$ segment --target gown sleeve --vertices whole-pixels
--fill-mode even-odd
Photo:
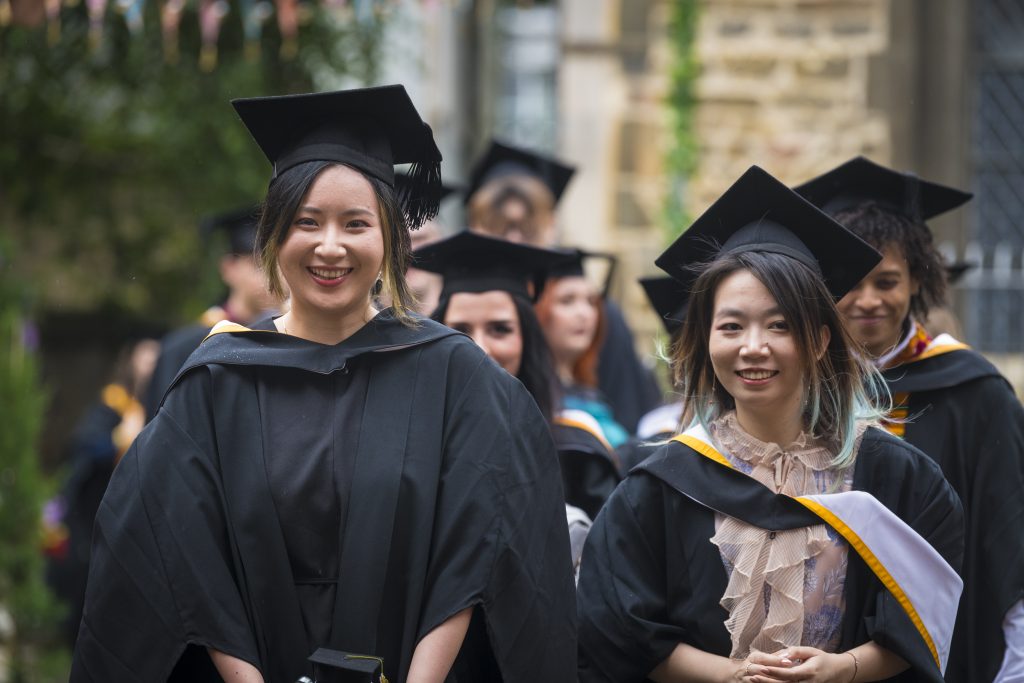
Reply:
[[[71,673],[71,682],[99,681],[150,682],[167,680],[188,645],[212,647],[259,666],[241,597],[236,586],[213,444],[201,440],[208,414],[205,372],[193,372],[178,385],[157,417],[143,431],[116,468],[97,514],[84,610]],[[185,420],[191,426],[187,434],[180,424]]]
[[[492,653],[506,683],[548,680],[573,680],[575,673],[575,594],[559,466],[549,429],[532,398],[520,383],[484,357],[467,368],[457,368],[445,420],[444,455],[419,638],[462,609],[476,605],[482,610]]]
[[[671,623],[668,607],[665,516],[660,501],[659,487],[647,474],[629,476],[611,496],[589,533],[583,555],[578,589],[579,633],[579,676],[581,683],[600,682],[624,683],[644,680],[649,672],[669,656],[677,644],[688,640],[686,630]]]

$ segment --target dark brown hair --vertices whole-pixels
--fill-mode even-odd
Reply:
[[[519,328],[522,339],[522,354],[517,377],[532,396],[546,420],[550,422],[559,402],[559,389],[549,349],[538,319],[531,303],[521,295],[507,292],[512,300],[518,316]],[[436,309],[429,317],[445,325],[452,294],[441,298]]]
[[[943,258],[935,247],[931,231],[922,221],[917,221],[873,201],[868,201],[836,213],[835,220],[880,251],[893,245],[906,260],[910,276],[918,283],[919,291],[911,297],[910,313],[917,318],[923,320],[931,308],[940,307],[946,303],[947,279]]]
[[[327,168],[342,165],[331,161],[311,161],[292,167],[277,177],[271,184],[261,208],[254,249],[255,257],[267,275],[270,291],[277,296],[284,295],[277,268],[277,263],[280,247],[286,238],[295,215],[317,177]],[[411,241],[406,221],[394,189],[378,179],[355,170],[365,177],[372,187],[377,198],[383,239],[384,253],[381,294],[390,298],[395,318],[407,325],[415,324],[410,312],[414,308],[415,300],[405,278],[405,273],[411,257]]]

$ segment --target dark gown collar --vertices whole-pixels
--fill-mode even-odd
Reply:
[[[395,318],[390,309],[385,309],[350,337],[335,345],[326,345],[277,332],[272,318],[266,318],[247,328],[232,324],[223,328],[215,328],[181,368],[171,387],[187,372],[197,367],[210,364],[263,366],[293,368],[323,374],[346,370],[350,360],[366,354],[396,351],[433,342],[459,333],[441,324],[419,316],[414,316],[415,326],[405,325]]]
[[[1001,377],[999,370],[981,355],[970,349],[960,349],[897,366],[884,371],[883,375],[892,393],[914,393],[949,389],[979,378],[992,376]]]

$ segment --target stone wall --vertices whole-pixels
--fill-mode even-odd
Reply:
[[[666,226],[662,215],[667,191],[683,191],[690,216],[696,216],[751,164],[759,164],[788,183],[806,179],[853,155],[864,153],[886,164],[891,156],[890,127],[886,113],[871,106],[871,61],[889,48],[889,0],[705,0],[701,5],[696,48],[701,70],[696,85],[695,130],[700,153],[696,174],[686,188],[667,188],[663,159],[671,145],[665,101],[670,84],[671,47],[667,31],[670,9],[668,0],[562,0],[562,58],[559,72],[560,136],[559,153],[581,166],[559,214],[564,241],[614,251],[621,259],[613,292],[635,328],[640,348],[653,357],[651,338],[660,329],[635,278],[658,273],[652,262],[670,238],[686,226]]]
[[[611,295],[620,303],[635,332],[639,351],[653,364],[655,349],[652,339],[659,327],[635,278],[656,273],[653,261],[665,245],[665,231],[661,222],[665,195],[664,156],[669,144],[665,100],[667,94],[669,49],[666,32],[669,4],[666,0],[563,0],[562,5],[562,58],[559,71],[560,155],[580,166],[558,213],[563,242],[615,253],[620,257]]]
[[[699,166],[688,196],[691,213],[698,214],[751,164],[758,164],[785,182],[800,182],[854,155],[864,154],[886,164],[890,156],[890,127],[886,112],[874,109],[869,101],[871,59],[887,50],[889,43],[889,0],[800,1],[790,0],[711,0],[703,3],[696,49],[702,70],[697,82],[698,105],[696,131],[700,152]]]
[[[858,154],[953,186],[971,186],[969,103],[971,95],[969,0],[701,0],[696,46],[700,71],[696,83],[695,134],[698,147],[697,171],[684,188],[667,187],[664,160],[670,145],[666,102],[672,53],[667,30],[670,0],[562,0],[562,57],[559,68],[559,154],[581,167],[559,211],[564,242],[616,252],[621,260],[612,295],[621,303],[635,332],[638,348],[653,362],[656,348],[651,339],[661,330],[635,278],[658,273],[652,262],[669,240],[686,226],[666,226],[663,211],[667,191],[681,191],[690,217],[698,215],[753,163],[759,165],[789,184],[798,183]],[[939,240],[962,247],[970,211],[954,211],[931,222]],[[1024,391],[1024,367],[1017,356],[1000,359],[1018,388]]]

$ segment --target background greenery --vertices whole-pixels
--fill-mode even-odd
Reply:
[[[132,330],[150,332],[190,321],[222,294],[215,267],[218,246],[200,243],[197,225],[201,216],[258,201],[269,177],[269,165],[232,112],[230,98],[311,91],[344,84],[358,85],[374,80],[378,39],[386,21],[385,2],[356,2],[347,10],[311,4],[299,6],[302,22],[294,55],[288,55],[271,14],[260,43],[245,45],[240,14],[243,0],[229,0],[220,38],[216,68],[200,63],[200,41],[195,0],[188,0],[182,19],[177,63],[165,61],[157,2],[144,5],[142,30],[133,33],[110,3],[102,41],[90,41],[85,3],[62,7],[60,38],[51,40],[46,27],[0,26],[0,407],[5,419],[0,435],[0,668],[0,677],[16,683],[67,679],[68,653],[56,644],[60,610],[44,584],[40,514],[60,472],[45,477],[42,464],[54,464],[81,408],[95,399],[120,345]]]
[[[68,656],[57,644],[56,628],[62,611],[43,582],[41,507],[54,486],[41,473],[37,447],[44,414],[45,397],[39,386],[38,363],[31,349],[32,327],[25,319],[25,290],[4,268],[0,273],[0,403],[4,416],[4,427],[0,432],[0,655],[6,662],[6,680],[16,683],[66,679]],[[7,262],[11,255],[9,246],[0,239],[0,264]]]
[[[669,243],[677,237],[681,226],[690,225],[690,217],[686,210],[686,183],[696,170],[698,147],[694,132],[694,112],[696,101],[694,85],[700,70],[695,51],[695,44],[699,13],[698,0],[674,0],[670,7],[669,29],[671,49],[670,89],[667,102],[670,116],[671,146],[667,154],[666,173],[669,184],[665,209],[665,244]]]

